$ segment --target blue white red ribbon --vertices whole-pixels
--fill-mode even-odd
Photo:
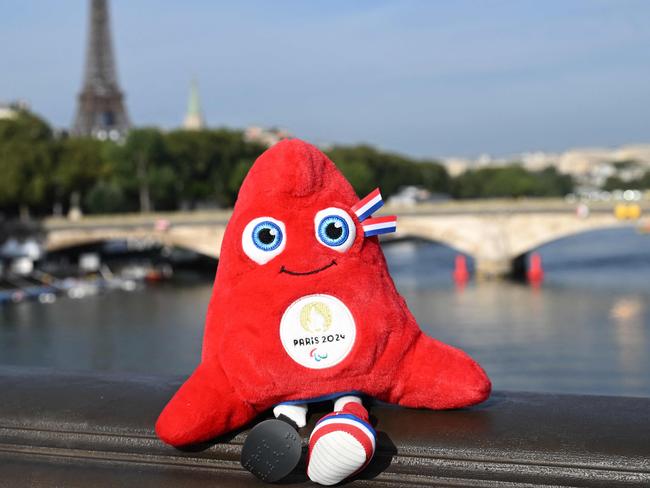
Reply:
[[[373,218],[368,218],[376,211],[383,206],[383,200],[379,188],[377,188],[368,195],[362,199],[351,208],[362,224],[364,232],[364,236],[367,237],[396,231],[396,216],[388,216]]]
[[[396,231],[396,226],[397,216],[383,216],[379,217],[366,219],[362,224],[365,237],[394,232]]]
[[[379,188],[378,187],[352,207],[353,212],[357,215],[358,219],[362,222],[369,217],[376,211],[384,205],[383,200]]]

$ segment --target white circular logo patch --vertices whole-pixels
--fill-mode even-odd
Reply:
[[[283,347],[291,358],[300,365],[313,369],[322,369],[334,366],[343,360],[350,352],[354,344],[356,333],[356,327],[351,313],[342,301],[330,295],[315,294],[303,297],[292,303],[283,314],[280,325],[280,336]]]

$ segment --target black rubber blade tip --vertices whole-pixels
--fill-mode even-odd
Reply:
[[[241,465],[261,480],[268,482],[279,481],[293,471],[300,461],[302,446],[301,438],[295,429],[285,421],[274,419],[261,422],[249,432],[242,449],[241,458]]]

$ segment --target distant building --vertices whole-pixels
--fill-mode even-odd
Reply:
[[[615,176],[625,181],[629,181],[639,177],[650,169],[650,144],[648,145],[631,145],[613,149],[601,148],[573,149],[559,155],[553,164],[559,172],[572,175],[576,179],[580,186],[587,187],[601,187],[609,177]]]
[[[14,101],[9,103],[0,103],[0,119],[11,119],[16,117],[20,110],[29,110],[29,106],[26,102],[22,101]]]
[[[456,176],[469,169],[476,169],[484,167],[499,167],[509,164],[518,163],[530,171],[539,171],[549,167],[555,167],[559,173],[572,175],[581,186],[592,187],[601,187],[609,177],[616,176],[626,181],[640,177],[644,172],[650,170],[650,144],[626,145],[618,148],[577,148],[568,150],[562,153],[549,153],[540,151],[522,153],[500,158],[494,158],[487,155],[482,155],[476,159],[458,158],[447,158],[443,162],[451,176]]]
[[[454,177],[458,176],[463,173],[467,170],[473,165],[471,160],[462,158],[455,157],[444,159],[443,164],[450,176]]]
[[[17,114],[17,110],[16,110],[12,107],[9,105],[4,104],[0,104],[0,119],[10,119],[14,118]]]
[[[271,147],[278,142],[283,139],[291,138],[293,135],[286,130],[278,128],[270,128],[268,129],[257,126],[250,126],[245,130],[244,137],[247,142],[255,142],[263,145],[267,147]]]
[[[205,121],[202,114],[197,81],[193,79],[190,88],[190,92],[189,96],[187,113],[183,122],[183,128],[187,130],[200,130],[205,128]]]
[[[561,155],[557,153],[551,153],[540,151],[533,152],[527,152],[520,154],[518,158],[526,169],[533,171],[539,171],[551,166],[555,166],[560,159]]]
[[[441,201],[448,200],[450,196],[436,193],[435,194],[424,188],[410,185],[408,186],[401,187],[398,192],[390,197],[387,202],[389,205],[408,206],[413,206],[417,204],[434,201]]]

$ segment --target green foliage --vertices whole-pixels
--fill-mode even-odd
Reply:
[[[639,166],[639,162],[633,159],[625,159],[627,160],[616,161],[611,164],[618,170],[622,170],[627,169],[634,168]]]
[[[573,182],[570,176],[559,174],[555,168],[550,167],[538,172],[531,172],[516,164],[503,167],[492,167],[466,171],[453,180],[451,195],[457,198],[481,198],[533,196],[538,197],[564,196],[573,190]]]
[[[241,161],[252,161],[263,152],[264,148],[256,144],[247,143],[240,131],[220,129],[216,130],[191,131],[181,130],[172,131],[165,136],[171,161],[177,176],[177,189],[179,201],[186,207],[193,208],[199,204],[210,202],[225,206],[231,206],[234,202],[238,188],[233,188],[232,173],[242,170]]]
[[[409,185],[420,185],[433,192],[447,193],[449,189],[449,179],[445,168],[438,163],[431,161],[417,161],[394,153],[382,152],[372,147],[364,145],[356,146],[335,146],[326,153],[336,164],[353,186],[359,195],[364,196],[375,188],[380,187],[385,197],[395,194],[401,187]]]
[[[154,128],[138,128],[130,131],[122,148],[121,155],[116,165],[116,176],[127,195],[132,200],[137,199],[141,211],[151,211],[160,207],[168,207],[169,200],[173,201],[174,196],[174,172],[164,136],[160,131]]]
[[[638,181],[638,188],[643,189],[650,189],[650,170],[648,170]]]
[[[603,190],[610,191],[619,190],[623,190],[633,188],[632,182],[627,182],[623,181],[619,176],[615,176],[608,177],[603,186]]]
[[[123,211],[129,207],[123,189],[114,181],[97,181],[87,193],[83,201],[84,207],[88,213],[114,213]]]
[[[228,183],[228,195],[233,202],[235,201],[240,187],[244,180],[254,161],[253,159],[240,159],[231,171]]]
[[[0,120],[0,213],[15,214],[29,206],[31,211],[42,215],[48,213],[56,203],[66,206],[73,199],[81,202],[83,212],[95,213],[188,209],[200,206],[233,206],[242,182],[254,161],[263,151],[265,147],[245,141],[241,131],[224,129],[195,131],[175,130],[167,133],[154,128],[141,128],[130,131],[126,140],[121,143],[63,136],[55,137],[45,121],[27,112],[22,112],[16,118]],[[382,151],[367,145],[331,147],[327,152],[362,197],[378,186],[386,198],[408,185],[422,186],[432,192],[450,194],[459,198],[542,196],[564,195],[572,190],[572,178],[558,174],[554,169],[531,173],[516,165],[500,168],[488,168],[469,171],[452,180],[442,165],[432,160],[415,160],[402,155]],[[649,173],[643,183],[650,188]]]
[[[612,176],[608,178],[602,188],[607,191],[634,189],[640,190],[645,189],[650,189],[650,170],[648,170],[639,178],[626,181],[617,176]]]
[[[55,188],[55,199],[66,203],[73,194],[78,194],[83,199],[95,182],[103,178],[109,169],[102,152],[103,142],[88,138],[65,138],[58,142],[59,150],[57,156],[57,161],[51,178]]]
[[[51,173],[57,150],[52,132],[46,122],[32,114],[22,111],[14,119],[0,119],[0,208],[16,211],[20,208],[25,211],[29,207],[37,211],[42,211],[52,190]]]

